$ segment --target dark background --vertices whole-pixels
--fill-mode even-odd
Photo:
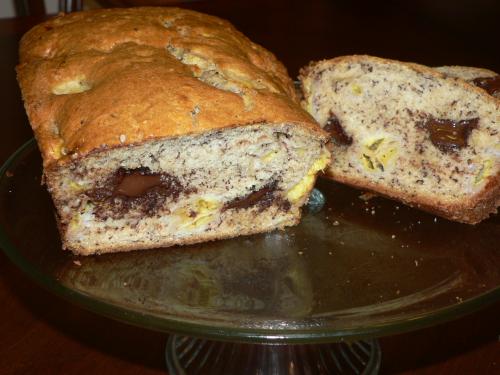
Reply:
[[[465,65],[478,66],[500,71],[500,2],[495,0],[355,1],[342,0],[338,1],[315,0],[311,1],[251,1],[210,0],[191,2],[184,6],[226,18],[253,40],[274,52],[287,66],[292,77],[296,77],[300,68],[310,61],[347,54],[368,54],[432,65]],[[115,322],[82,310],[41,289],[10,263],[4,255],[0,256],[0,374],[164,374],[163,351],[167,336]],[[480,312],[437,327],[381,339],[383,361],[381,374],[500,374],[500,302]],[[17,57],[17,41],[22,33],[41,18],[26,18],[19,20],[0,20],[0,112],[3,118],[0,139],[0,163],[32,135],[25,116],[15,78],[14,69]]]
[[[302,1],[298,0],[252,1],[211,0],[192,3],[188,7],[223,17],[228,19],[253,40],[274,52],[287,66],[292,77],[296,77],[299,69],[310,61],[350,54],[369,54],[406,61],[411,61],[432,66],[447,65],[462,65],[479,66],[500,71],[500,2],[496,0],[428,0],[414,1],[324,0]]]

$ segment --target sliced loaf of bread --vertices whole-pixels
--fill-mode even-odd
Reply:
[[[420,65],[367,56],[345,56],[313,63],[301,70],[300,78],[304,96],[303,105],[332,137],[334,145],[332,163],[327,172],[327,176],[344,183],[370,190],[455,221],[474,224],[496,212],[500,202],[500,100],[472,83],[479,78],[494,84],[497,77],[494,72],[475,68],[453,67],[432,68]]]

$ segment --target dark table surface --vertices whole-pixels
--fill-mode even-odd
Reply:
[[[426,1],[402,2],[391,1],[381,2],[359,0],[354,2],[326,0],[304,1],[248,1],[213,0],[190,3],[188,7],[227,18],[252,39],[274,52],[287,66],[292,77],[296,76],[300,67],[313,60],[347,54],[369,54],[432,65],[473,65],[500,71],[500,52],[498,46],[500,6],[496,0]],[[37,286],[0,252],[0,374],[165,374],[163,352],[167,335],[133,327],[95,315],[62,300]],[[381,374],[500,374],[500,301],[471,315],[434,327],[381,339],[383,358]],[[15,79],[14,67],[17,59],[17,43],[23,32],[40,20],[31,18],[0,20],[0,109],[4,119],[0,139],[0,163],[31,136]]]

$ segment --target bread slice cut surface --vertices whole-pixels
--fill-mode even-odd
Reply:
[[[304,106],[331,136],[334,143],[332,163],[327,174],[335,180],[385,195],[456,221],[467,223],[477,223],[496,211],[500,203],[500,121],[499,100],[485,90],[467,81],[479,77],[495,77],[494,72],[482,70],[464,73],[459,67],[436,69],[420,65],[367,56],[346,56],[311,64],[301,71],[301,82],[304,93]]]

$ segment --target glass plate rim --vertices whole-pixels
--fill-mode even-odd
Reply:
[[[170,317],[164,318],[149,314],[142,313],[96,299],[64,286],[54,278],[42,272],[22,256],[8,238],[4,228],[0,226],[0,246],[8,258],[37,284],[67,301],[99,315],[139,327],[156,331],[227,341],[259,343],[287,343],[291,344],[322,343],[379,337],[393,334],[397,334],[420,329],[455,319],[478,310],[500,300],[500,286],[459,303],[419,315],[410,320],[403,319],[371,326],[348,329],[286,329],[238,328],[206,325],[186,320],[176,320]],[[29,149],[35,149],[35,139],[31,138],[16,150],[6,161],[0,169],[0,183],[5,179],[7,169]]]

